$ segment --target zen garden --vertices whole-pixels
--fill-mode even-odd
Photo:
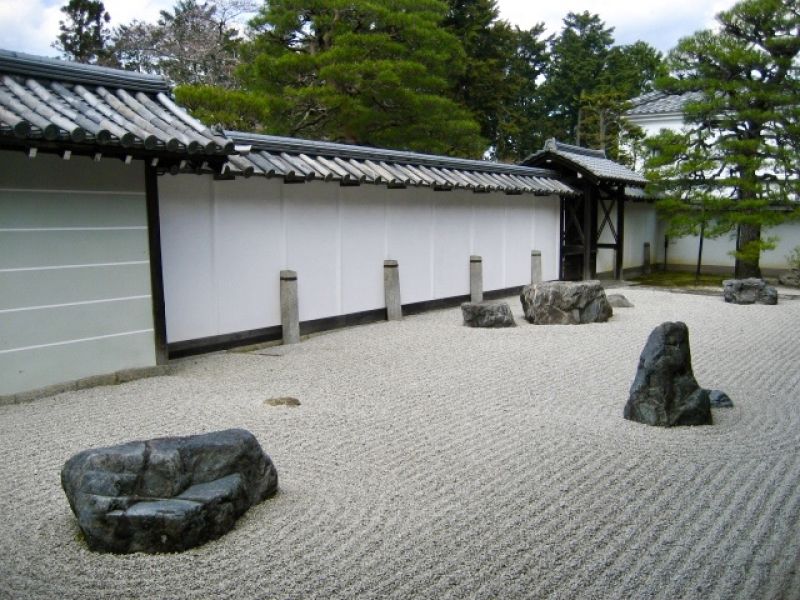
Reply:
[[[13,47],[0,49],[0,445],[2,455],[0,598],[232,598],[800,599],[800,126],[800,9],[794,0],[732,0],[705,30],[700,22],[664,52],[647,42],[617,43],[614,26],[592,12],[568,12],[553,31],[542,21],[526,29],[504,18],[498,0],[316,1],[181,0],[154,21],[119,22],[101,0],[68,0],[51,43],[56,58]]]

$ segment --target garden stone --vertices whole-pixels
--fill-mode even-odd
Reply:
[[[182,551],[219,537],[231,529],[238,518],[252,506],[276,492],[278,483],[277,471],[252,434],[239,428],[186,437],[170,437],[130,442],[115,446],[85,450],[71,457],[61,471],[62,486],[90,549],[118,553],[143,552],[149,553]]]
[[[778,299],[777,290],[773,287],[766,284],[762,279],[755,278],[740,279],[733,279],[723,281],[724,288],[723,293],[725,302],[737,304],[752,304],[756,303],[760,304],[773,305],[777,304]]]
[[[520,296],[525,318],[530,322],[538,325],[557,324],[581,324],[607,321],[614,313],[607,299],[603,288],[599,281],[592,280],[577,282],[554,281],[525,286]]]
[[[800,269],[792,269],[791,271],[783,273],[779,276],[779,284],[789,287],[800,287]]]
[[[635,306],[623,295],[621,294],[608,294],[607,299],[612,308],[630,308]]]
[[[710,406],[717,408],[724,408],[733,407],[732,401],[726,393],[719,390],[708,390],[709,394]]]
[[[471,327],[497,328],[500,327],[512,327],[516,325],[509,305],[505,302],[498,302],[484,301],[482,302],[466,302],[461,304],[461,307],[464,325]]]
[[[626,419],[650,425],[667,427],[678,425],[700,425],[712,423],[709,392],[698,385],[692,371],[688,327],[682,322],[664,322],[652,331],[641,354],[637,370],[623,414]]]

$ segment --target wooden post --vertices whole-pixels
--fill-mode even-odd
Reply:
[[[299,343],[300,339],[297,282],[297,272],[290,270],[282,270],[280,273],[280,301],[282,333],[283,344],[292,344]]]
[[[651,270],[651,250],[649,242],[645,242],[643,246],[643,260],[642,273],[645,275],[650,274]]]
[[[542,270],[541,251],[537,250],[531,250],[531,285],[534,285],[542,281]]]
[[[615,254],[615,279],[620,280],[624,278],[624,225],[625,221],[624,214],[625,207],[624,194],[624,188],[620,187],[618,191],[617,204],[617,246]]]
[[[472,255],[470,258],[470,299],[472,303],[483,302],[483,283],[482,260],[481,256]]]
[[[591,256],[592,240],[594,233],[592,225],[592,206],[593,200],[592,189],[588,181],[584,186],[584,198],[583,231],[584,242],[583,255],[583,280],[590,280],[592,277]]]
[[[160,228],[160,219],[158,185],[156,168],[148,161],[144,161],[145,175],[145,190],[148,230],[149,259],[155,352],[156,365],[168,364],[168,352],[166,326],[166,318]]]
[[[399,271],[399,266],[397,260],[384,260],[384,283],[385,301],[387,313],[387,321],[402,320],[402,308],[400,292]]]

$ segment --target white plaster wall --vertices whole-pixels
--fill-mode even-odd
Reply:
[[[776,248],[762,253],[760,259],[760,268],[778,271],[788,270],[787,256],[795,247],[800,246],[800,228],[797,223],[785,223],[774,228],[762,230],[762,238],[775,236],[779,238]],[[724,267],[733,268],[735,261],[731,254],[735,249],[735,233],[729,233],[713,239],[704,238],[702,264],[706,266]],[[668,255],[668,261],[670,265],[692,266],[696,265],[699,240],[699,236],[688,236],[681,238],[671,238],[669,242]]]
[[[482,255],[485,291],[517,286],[530,282],[530,250],[541,249],[545,279],[558,277],[558,199],[554,197],[511,196],[500,193],[478,194],[467,191],[436,192],[428,188],[389,189],[379,186],[342,187],[334,183],[315,182],[292,184],[259,178],[214,182],[210,177],[184,175],[159,179],[168,342],[176,342],[279,325],[279,270],[297,270],[300,319],[305,321],[384,308],[383,261],[391,258],[399,262],[402,303],[406,304],[469,294],[469,255]]]
[[[128,166],[118,160],[75,157],[68,161],[46,153],[31,159],[21,152],[0,152],[0,337],[0,395],[12,394],[123,369],[155,365],[155,352],[151,294],[147,220],[143,164],[137,160]]]
[[[771,229],[762,231],[762,237],[777,236],[779,240],[775,250],[763,252],[760,259],[760,267],[779,271],[789,269],[786,257],[796,246],[800,245],[800,225],[796,223],[785,223]],[[735,260],[730,253],[735,249],[735,232],[712,239],[704,239],[702,263],[707,266],[733,268]],[[670,239],[667,254],[668,264],[690,267],[696,265],[699,240],[698,236],[688,236],[683,238]],[[648,136],[656,135],[662,129],[677,131],[683,128],[684,124],[681,115],[665,115],[637,116],[629,117],[630,122],[640,125]],[[665,225],[658,222],[656,260],[661,263],[664,259],[664,239]]]
[[[651,245],[651,263],[658,262],[658,246],[664,244],[658,240],[663,240],[663,236],[659,238],[659,224],[655,207],[653,203],[643,203],[625,202],[625,214],[623,254],[623,269],[641,267],[644,262],[643,244],[648,241]],[[610,249],[599,249],[597,257],[597,272],[602,273],[614,272],[615,252]],[[613,236],[606,225],[601,235],[600,242],[605,243],[614,243]],[[616,212],[612,210],[612,217],[616,228]]]

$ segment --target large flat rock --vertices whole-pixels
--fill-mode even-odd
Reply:
[[[86,450],[75,455],[66,462],[61,473],[62,486],[90,549],[120,553],[180,551],[219,537],[231,529],[237,519],[252,505],[275,493],[278,483],[277,471],[253,435],[242,429],[231,429],[202,435],[160,438]]]
[[[613,315],[613,310],[606,297],[605,291],[598,280],[576,282],[554,281],[535,284],[524,287],[520,297],[525,317],[531,323],[544,325],[555,324],[582,324],[607,321]]]

